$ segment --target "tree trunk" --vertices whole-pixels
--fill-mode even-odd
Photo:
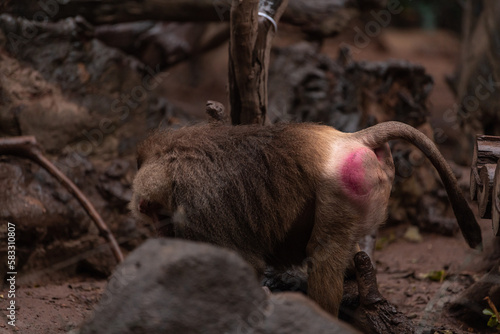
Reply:
[[[232,124],[265,124],[267,109],[267,83],[271,44],[277,28],[275,25],[286,7],[288,0],[264,1],[253,0],[243,1],[234,0],[231,10],[231,33],[229,49],[229,83]],[[269,15],[263,18],[262,14]]]

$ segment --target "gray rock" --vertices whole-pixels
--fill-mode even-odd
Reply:
[[[204,334],[241,333],[269,334],[302,333],[359,333],[353,329],[330,316],[306,297],[296,293],[283,293],[269,296],[260,286],[254,271],[241,257],[234,252],[206,244],[172,239],[150,239],[128,256],[124,263],[119,266],[111,278],[93,317],[82,328],[79,334],[102,333],[112,334],[143,333],[200,333]]]

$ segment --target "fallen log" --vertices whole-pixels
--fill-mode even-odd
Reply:
[[[151,68],[156,68],[164,70],[186,60],[192,59],[225,43],[229,37],[229,28],[227,24],[207,23],[186,23],[141,21],[137,22],[109,25],[102,25],[95,28],[95,37],[109,46],[117,48],[137,58],[143,63]]]
[[[232,0],[145,0],[140,2],[133,0],[106,0],[102,1],[88,0],[74,0],[43,2],[32,0],[18,0],[7,3],[3,12],[17,16],[21,16],[38,21],[43,20],[55,21],[69,17],[81,16],[95,25],[120,23],[147,20],[184,22],[207,21],[221,21],[229,19],[231,4]],[[337,33],[344,29],[350,20],[358,16],[360,11],[370,9],[383,7],[385,0],[361,0],[357,1],[341,0],[292,0],[283,16],[283,22],[299,26],[306,31],[326,36]]]
[[[478,135],[476,138],[476,142],[474,148],[473,165],[481,166],[487,164],[497,163],[500,157],[500,137],[496,136],[482,135]]]

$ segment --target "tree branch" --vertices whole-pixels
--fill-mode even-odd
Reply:
[[[122,262],[124,257],[112,233],[109,229],[92,204],[75,184],[69,179],[44,156],[40,147],[33,136],[19,136],[21,137],[0,138],[0,154],[19,156],[33,160],[44,168],[58,180],[80,203],[95,223],[101,234],[107,240],[114,255],[118,263]]]

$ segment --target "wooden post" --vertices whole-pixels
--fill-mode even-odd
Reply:
[[[231,119],[233,124],[265,124],[267,111],[267,81],[271,44],[277,28],[277,24],[289,0],[277,0],[273,1],[265,0],[247,0],[243,1],[233,0],[231,11],[229,58],[229,92],[231,108]]]
[[[483,135],[477,135],[474,147],[471,167],[470,188],[470,194],[472,200],[476,200],[479,189],[478,189],[481,185],[481,181],[479,177],[479,171],[481,167],[487,164],[496,164],[500,157],[500,137]]]
[[[500,137],[496,136],[482,135],[478,135],[476,138],[476,142],[474,150],[475,156],[473,158],[478,166],[480,166],[491,163],[497,163],[500,157]]]
[[[479,215],[483,218],[492,218],[492,223],[493,231],[496,237],[500,235],[500,169],[499,165],[500,155],[500,137],[496,136],[478,135],[475,142],[471,168],[470,190],[471,198],[478,201]]]
[[[479,176],[481,184],[478,188],[478,192],[477,196],[478,200],[479,215],[483,218],[491,218],[491,196],[492,192],[494,175],[495,175],[496,164],[486,164],[480,168],[479,172]]]

